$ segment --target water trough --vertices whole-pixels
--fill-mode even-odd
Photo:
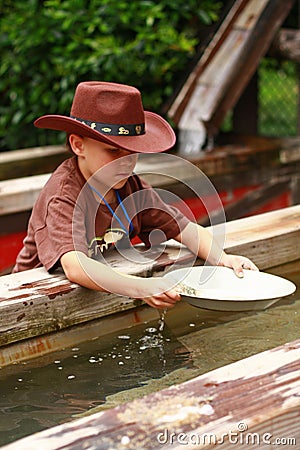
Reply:
[[[252,448],[262,448],[262,439],[278,438],[289,439],[290,444],[300,438],[297,424],[299,419],[299,399],[300,341],[294,341],[284,345],[219,368],[188,381],[118,407],[58,426],[15,442],[3,448],[13,450],[19,448],[32,450],[44,447],[48,449],[118,448],[180,448],[183,440],[187,448],[196,448],[193,439],[200,439],[205,433],[213,435],[210,439],[224,439],[223,448],[230,448],[234,437],[241,439],[236,448],[244,448],[242,438],[256,439]],[[102,317],[102,333],[154,318],[157,312],[132,300],[105,294],[91,292],[70,283],[60,274],[49,275],[41,268],[27,273],[3,276],[1,280],[0,324],[1,334],[0,361],[5,366],[57,350],[62,347],[84,341],[91,336],[94,320]],[[226,248],[232,252],[241,253],[253,259],[260,268],[266,270],[278,264],[299,260],[300,248],[299,205],[227,223],[226,232]],[[126,267],[127,271],[145,276],[163,272],[179,254],[183,265],[189,265],[191,256],[187,250],[170,241],[159,259],[144,267]],[[118,268],[122,267],[122,260],[115,257],[113,263]],[[200,448],[208,448],[213,442],[207,443]],[[241,430],[243,423],[248,429]]]

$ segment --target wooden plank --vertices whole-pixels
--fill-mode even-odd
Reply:
[[[196,169],[192,170],[190,163],[210,177],[212,182],[219,190],[225,187],[229,189],[236,185],[236,180],[245,185],[249,184],[250,174],[256,183],[262,182],[274,176],[278,177],[281,171],[289,175],[298,174],[300,162],[300,137],[285,139],[255,139],[247,137],[239,143],[218,147],[203,157],[186,161],[179,157],[170,158],[166,155],[149,155],[139,158],[136,168],[136,173],[140,174],[151,185],[158,188],[169,189],[173,192],[180,190],[180,185],[191,185],[199,179],[199,173]],[[35,176],[0,181],[0,215],[2,216],[31,209],[39,193],[51,174],[33,175]],[[226,183],[227,174],[233,174],[234,178],[230,184]],[[238,172],[245,172],[241,178]]]
[[[44,268],[41,268],[0,277],[0,346],[65,328],[101,317],[108,316],[112,314],[134,308],[143,302],[124,297],[86,289],[68,281],[62,273],[58,272],[51,276]],[[154,259],[151,259],[149,253],[145,258],[141,255],[138,263],[123,259],[116,252],[116,257],[111,256],[111,266],[126,273],[130,273],[141,276],[150,276],[155,273],[159,273],[178,259],[184,264],[194,260],[194,256],[183,246],[174,245],[167,247],[164,251],[164,246],[157,248],[152,254]]]
[[[231,30],[235,20],[244,8],[248,1],[249,0],[236,0],[229,10],[227,15],[224,19],[210,42],[204,51],[194,70],[189,75],[186,82],[182,87],[178,95],[175,99],[168,112],[168,115],[174,122],[178,126],[180,118],[189,100],[196,85],[198,77],[200,76],[207,66],[211,62]]]
[[[60,273],[50,275],[42,268],[0,277],[0,346],[21,340],[70,327],[71,326],[133,308],[142,303],[125,297],[88,290],[70,282]],[[226,239],[225,248],[230,252],[242,254],[249,257],[263,269],[298,259],[300,252],[300,204],[293,207],[231,222],[225,225],[216,225],[210,229],[215,237],[224,237],[226,231]],[[152,250],[152,260],[148,255],[143,259],[142,252],[139,262],[135,263],[115,253],[111,257],[110,264],[115,268],[124,272],[142,276],[149,276],[157,274],[162,274],[165,269],[171,267],[177,259],[182,265],[189,266],[194,263],[195,257],[185,248],[177,243],[170,241],[164,250],[164,246]]]
[[[239,245],[245,244],[251,242],[263,240],[275,236],[281,236],[293,232],[298,232],[300,229],[300,224],[299,220],[300,216],[300,205],[296,205],[291,207],[286,208],[253,216],[229,222],[226,225],[226,246]]]
[[[238,449],[250,448],[256,450],[272,447],[298,448],[300,437],[299,419],[300,415],[300,339],[265,352],[250,357],[212,371],[183,383],[163,390],[126,404],[40,432],[3,447],[2,450],[30,450],[42,448],[46,450],[83,450],[87,448],[102,450],[173,448],[179,450],[184,445],[188,448],[199,448],[208,449],[219,444],[225,449],[229,450],[233,446]]]
[[[240,14],[234,24],[233,28],[247,29],[247,30],[254,29],[259,19],[267,5],[270,0],[252,0],[247,3],[243,11],[243,14]]]
[[[49,179],[51,174],[43,174],[41,175],[37,175],[2,181],[0,183],[0,215],[3,215],[30,210],[33,206],[42,188]]]
[[[243,49],[242,43],[247,39],[247,31],[240,29],[233,29],[215,57],[213,65],[209,65],[203,73],[198,81],[198,85],[202,84],[208,86],[216,86],[219,90],[225,81],[226,84],[226,78],[231,76],[235,64],[240,56]],[[201,104],[198,104],[198,110],[201,111],[202,109],[207,110],[201,100]]]
[[[73,347],[78,345],[83,342],[93,339],[131,327],[135,325],[159,318],[158,310],[142,306],[101,318],[101,323],[97,320],[93,320],[86,323],[70,327],[59,331],[59,333],[50,333],[16,342],[16,343],[3,346],[0,349],[0,367],[9,366],[18,362],[27,361],[69,347]]]
[[[243,254],[254,260],[261,270],[298,259],[300,254],[300,205],[296,205],[291,207],[233,221],[226,224],[226,241],[225,248],[232,253]],[[216,225],[214,228],[216,233],[219,226],[222,230],[223,225]]]
[[[39,147],[9,151],[0,153],[0,181],[5,180],[28,176],[51,172],[64,160],[70,156],[70,153],[62,146],[46,146],[42,147]]]
[[[178,126],[180,130],[194,129],[198,130],[200,121],[206,122],[210,120],[216,108],[223,96],[224,89],[228,86],[228,81],[236,71],[236,66],[244,53],[244,44],[247,39],[247,33],[242,30],[232,30],[230,34],[215,57],[213,64],[208,65],[199,79],[192,95],[179,121]]]
[[[300,160],[300,142],[296,140],[288,141],[290,140],[286,140],[282,140],[283,147],[281,151],[280,152],[280,163],[284,164],[294,162],[296,162]]]

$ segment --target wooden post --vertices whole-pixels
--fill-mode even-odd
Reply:
[[[257,135],[258,129],[258,75],[257,71],[256,71],[247,86],[239,100],[236,105],[233,111],[233,132],[235,133],[247,135]]]

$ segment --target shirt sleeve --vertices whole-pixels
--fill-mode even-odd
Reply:
[[[51,199],[47,208],[45,220],[43,225],[35,231],[35,237],[39,260],[48,271],[55,266],[63,254],[73,250],[80,251],[87,254],[88,249],[85,231],[84,216],[78,208],[75,209],[75,204],[72,199],[62,196],[56,196]]]

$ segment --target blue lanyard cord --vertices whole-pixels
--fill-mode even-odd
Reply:
[[[111,213],[114,219],[115,218],[116,219],[121,227],[126,233],[128,236],[128,232],[127,229],[123,223],[112,208],[111,207],[109,203],[105,200],[104,196],[97,191],[92,185],[88,184],[91,190],[95,192],[105,204]],[[115,190],[116,192],[118,202],[122,209],[127,220],[129,224],[129,233],[131,233],[132,232],[134,228],[131,220],[124,206],[118,190]]]
[[[134,228],[131,220],[123,204],[123,202],[121,198],[118,190],[116,188],[116,193],[119,204],[121,207],[127,220],[129,224],[129,230],[130,234],[132,232]],[[116,214],[114,214],[116,217],[117,218]]]

